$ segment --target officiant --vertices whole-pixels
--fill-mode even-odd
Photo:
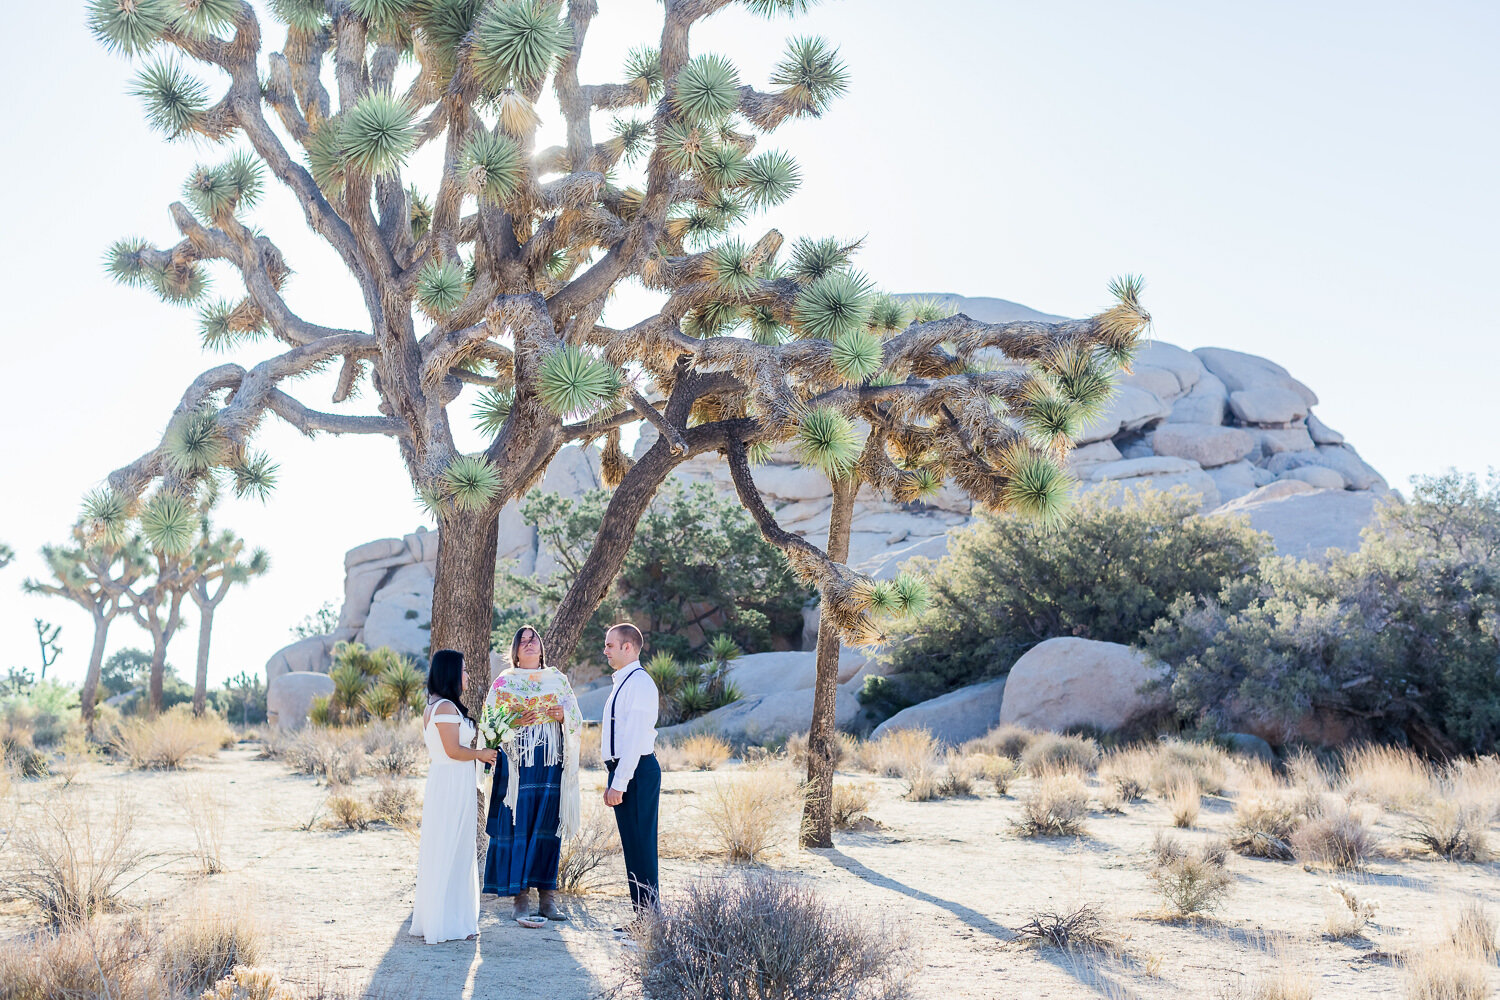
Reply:
[[[555,901],[562,838],[577,834],[581,819],[579,757],[583,719],[566,675],[546,664],[542,638],[535,628],[526,625],[514,632],[508,667],[494,679],[485,704],[499,703],[516,715],[516,734],[502,749],[494,771],[486,825],[489,842],[482,880],[483,892],[512,897],[512,916],[520,925],[533,928],[567,919]],[[537,890],[537,903],[531,904],[532,889]]]

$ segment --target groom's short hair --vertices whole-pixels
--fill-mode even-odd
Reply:
[[[644,640],[640,629],[632,623],[626,622],[613,624],[607,632],[616,634],[621,642],[633,644],[638,651],[643,650]]]

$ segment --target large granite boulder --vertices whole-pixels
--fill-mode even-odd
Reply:
[[[278,675],[270,684],[267,693],[268,725],[285,730],[300,729],[306,722],[312,701],[319,696],[332,695],[334,688],[333,680],[325,673],[299,671]]]
[[[1272,536],[1277,554],[1320,562],[1326,560],[1326,550],[1332,548],[1353,552],[1360,547],[1362,530],[1373,520],[1376,506],[1381,497],[1374,492],[1337,489],[1316,489],[1303,482],[1282,480],[1240,498],[1213,512],[1213,516],[1246,516],[1252,528],[1267,532]]]
[[[752,696],[813,687],[816,682],[816,651],[774,651],[741,656],[732,662],[728,678],[743,695]],[[868,664],[869,656],[856,649],[844,648],[840,650],[838,683],[847,682]]]
[[[1167,419],[1168,423],[1220,424],[1225,420],[1228,394],[1223,382],[1213,375],[1205,373],[1197,382],[1189,393],[1175,401]]]
[[[1383,493],[1387,487],[1384,478],[1361,459],[1349,445],[1318,445],[1313,450],[1284,453],[1272,456],[1265,467],[1279,475],[1290,470],[1311,465],[1331,469],[1341,475],[1345,488],[1353,490],[1376,490]]]
[[[1306,406],[1316,405],[1319,399],[1309,388],[1290,376],[1286,369],[1264,358],[1227,349],[1210,348],[1198,348],[1193,351],[1208,371],[1219,379],[1231,394],[1238,391],[1265,388],[1281,388],[1289,390],[1301,398]]]
[[[744,740],[752,743],[770,741],[805,732],[810,728],[814,691],[811,686],[792,690],[772,692],[744,698],[685,723],[659,729],[659,736],[669,740],[677,740],[696,732],[712,732],[731,740]],[[855,693],[840,685],[835,699],[835,724],[841,727],[852,724],[861,709]]]
[[[1025,653],[1012,667],[1006,683],[998,722],[1036,729],[1059,731],[1080,725],[1108,732],[1119,728],[1134,718],[1167,704],[1166,690],[1142,691],[1143,686],[1162,677],[1162,669],[1143,653],[1120,644],[1068,637],[1046,640]]]
[[[1076,437],[1076,442],[1080,444],[1109,439],[1119,434],[1143,429],[1165,420],[1171,414],[1171,407],[1151,392],[1134,385],[1120,384],[1113,397],[1101,413],[1086,424]]]
[[[1115,503],[1122,502],[1127,494],[1138,490],[1147,489],[1165,492],[1181,487],[1199,497],[1201,507],[1206,510],[1219,506],[1219,497],[1215,481],[1193,461],[1175,457],[1154,456],[1142,458],[1128,458],[1120,461],[1084,467],[1080,472],[1085,488],[1102,491]]]
[[[998,724],[1006,683],[1005,677],[967,686],[902,710],[880,724],[871,735],[872,740],[897,729],[926,729],[936,738],[951,746],[956,746],[968,740],[983,736]]]
[[[1288,424],[1305,418],[1309,412],[1305,398],[1290,389],[1279,386],[1260,386],[1231,392],[1228,401],[1231,413],[1243,423],[1275,426]]]
[[[331,654],[333,646],[340,640],[353,639],[355,634],[354,630],[338,630],[331,634],[306,637],[278,650],[268,661],[266,666],[267,684],[272,685],[279,676],[294,672],[298,673],[309,672],[326,673],[331,665]]]
[[[1251,435],[1242,429],[1205,424],[1171,423],[1161,425],[1151,434],[1150,445],[1156,455],[1177,457],[1189,460],[1206,469],[1225,465],[1239,461],[1252,452],[1256,444]]]

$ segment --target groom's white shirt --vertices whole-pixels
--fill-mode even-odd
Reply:
[[[605,760],[619,759],[609,787],[624,793],[642,756],[653,753],[659,704],[658,690],[650,676],[636,660],[614,673],[611,692],[605,703],[601,723],[601,754]],[[613,728],[610,721],[612,712],[614,717]]]

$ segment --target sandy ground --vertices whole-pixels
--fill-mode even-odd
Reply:
[[[1378,861],[1363,873],[1337,877],[1380,908],[1364,937],[1335,942],[1321,936],[1334,876],[1291,864],[1230,857],[1235,889],[1212,919],[1166,922],[1144,870],[1152,833],[1168,825],[1167,812],[1158,802],[1135,803],[1123,815],[1093,814],[1084,839],[1021,839],[1009,829],[1019,804],[988,789],[976,797],[920,803],[904,801],[901,781],[847,774],[878,789],[870,814],[879,828],[838,835],[832,851],[798,851],[787,841],[768,866],[811,881],[826,898],[870,919],[903,928],[916,940],[920,965],[914,993],[920,998],[1226,997],[1282,964],[1296,968],[1318,998],[1398,996],[1400,971],[1390,958],[1441,936],[1446,920],[1465,899],[1479,899],[1500,915],[1500,867],[1414,858]],[[540,930],[523,930],[508,919],[509,900],[484,899],[480,941],[429,947],[407,935],[416,857],[415,834],[379,825],[357,833],[323,827],[327,789],[244,746],[182,772],[133,772],[114,764],[90,764],[69,792],[103,803],[125,794],[138,815],[137,833],[171,861],[130,889],[130,900],[170,912],[200,899],[260,914],[271,949],[265,961],[294,981],[333,980],[389,997],[592,998],[620,984],[626,944],[609,931],[628,915],[619,857],[611,858],[605,887],[567,902],[572,920]],[[696,803],[714,782],[746,777],[738,764],[713,772],[670,772],[664,776],[664,894],[694,878],[721,876],[731,869],[701,852],[703,820]],[[1014,931],[1039,910],[1081,902],[1101,903],[1122,946],[1112,957],[1083,957],[1018,942]],[[181,804],[190,791],[206,787],[221,793],[227,807],[225,874],[194,874],[191,828]],[[1184,838],[1206,838],[1229,827],[1230,802],[1207,797],[1198,827]],[[0,912],[0,936],[26,930],[36,919],[14,903]],[[1398,844],[1403,820],[1387,815],[1379,827],[1392,845]],[[21,787],[22,796],[60,794],[50,779]],[[584,772],[586,800],[603,790],[602,772]],[[369,793],[375,782],[361,778],[355,791]]]

